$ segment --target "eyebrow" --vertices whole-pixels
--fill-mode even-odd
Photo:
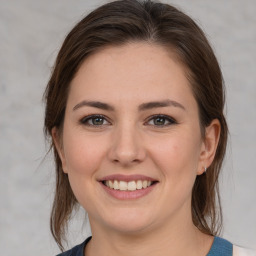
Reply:
[[[167,107],[169,106],[181,108],[181,109],[186,110],[184,106],[176,101],[167,99],[167,100],[160,101],[156,101],[145,103],[142,104],[138,106],[139,111],[143,111],[152,109],[156,108]],[[97,108],[104,110],[114,111],[115,109],[114,107],[106,103],[101,102],[97,101],[87,101],[85,100],[81,102],[74,106],[73,111],[74,111],[82,107],[87,106]]]
[[[96,101],[85,101],[85,100],[81,102],[74,106],[73,110],[76,110],[84,106],[88,106],[101,109],[106,110],[114,111],[114,107],[113,107],[108,104],[102,102]]]
[[[168,106],[177,107],[182,109],[185,110],[185,107],[181,104],[175,101],[167,99],[168,100],[160,101],[156,101],[152,102],[144,103],[139,106],[139,110],[142,111],[151,109],[155,108],[168,107]]]

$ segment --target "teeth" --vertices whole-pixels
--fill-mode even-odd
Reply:
[[[142,183],[142,187],[145,188],[147,187],[148,183],[148,181],[144,180]]]
[[[143,181],[139,180],[137,182],[137,189],[142,189],[143,185],[142,187],[142,182]]]
[[[131,181],[129,182],[128,183],[128,189],[129,191],[133,191],[136,190],[137,186],[136,182],[135,181]]]
[[[152,185],[152,181],[143,180],[133,181],[125,182],[127,181],[121,181],[113,180],[115,181],[109,180],[105,181],[104,184],[108,187],[112,189],[124,191],[132,191],[139,190],[143,188],[144,189]]]
[[[106,185],[113,189],[114,187],[113,181],[109,180],[109,185]]]
[[[113,187],[115,190],[119,189],[119,184],[117,180],[115,180],[113,186]]]
[[[122,191],[127,190],[128,185],[127,182],[121,181],[119,183],[119,190],[124,190]]]

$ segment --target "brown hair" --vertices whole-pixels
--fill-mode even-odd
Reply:
[[[223,113],[224,103],[224,88],[221,70],[211,47],[203,32],[191,18],[177,9],[169,5],[148,0],[144,1],[132,0],[121,0],[108,3],[96,9],[78,23],[67,36],[58,54],[55,65],[44,95],[46,103],[45,118],[45,135],[49,136],[54,153],[56,166],[56,190],[51,215],[51,231],[60,248],[63,249],[62,242],[65,237],[65,231],[73,209],[77,205],[77,201],[71,189],[67,175],[63,171],[60,159],[51,137],[51,131],[53,127],[57,127],[60,133],[64,118],[67,99],[69,91],[69,86],[80,66],[89,55],[109,45],[117,46],[133,41],[148,42],[163,46],[176,54],[181,62],[186,66],[189,79],[193,93],[199,107],[200,123],[203,135],[205,129],[213,119],[218,119],[221,125],[221,134],[214,161],[208,169],[206,174],[197,176],[192,193],[192,216],[194,224],[203,232],[207,234],[216,235],[220,230],[222,222],[218,183],[218,178],[226,149],[228,129]]]

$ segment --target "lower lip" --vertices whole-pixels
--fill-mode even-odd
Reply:
[[[101,182],[100,181],[101,185],[106,192],[113,197],[120,200],[126,200],[137,199],[145,196],[151,192],[155,187],[155,185],[158,183],[155,183],[152,185],[144,189],[145,188],[139,189],[141,190],[129,191],[125,191],[112,189],[106,186]]]

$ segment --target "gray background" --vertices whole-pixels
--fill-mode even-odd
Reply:
[[[42,95],[50,73],[51,68],[61,43],[67,33],[83,15],[104,1],[68,0],[46,0],[42,1],[26,0],[0,0],[0,203],[0,245],[1,255],[9,256],[22,255],[54,255],[59,251],[49,233],[49,216],[54,184],[53,162],[50,156],[44,159],[47,149],[42,132],[44,107],[42,103]],[[256,17],[256,0],[174,0],[168,2],[173,3],[180,7],[195,19],[206,32],[214,48],[222,68],[227,88],[227,117],[230,129],[230,142],[221,180],[221,188],[224,216],[224,229],[223,236],[235,243],[249,247],[256,247],[256,91]],[[88,231],[86,224],[82,236],[80,229],[84,214],[80,213],[71,227],[70,246],[81,241]]]

